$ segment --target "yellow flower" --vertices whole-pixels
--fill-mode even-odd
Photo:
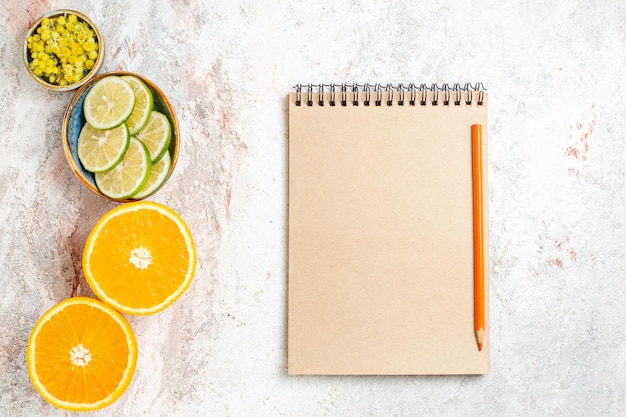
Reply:
[[[39,28],[27,40],[27,47],[30,52],[31,61],[30,66],[34,73],[54,84],[65,85],[78,82],[95,66],[95,61],[98,56],[98,46],[94,31],[87,23],[80,20],[73,13],[63,16],[43,19]]]
[[[94,43],[90,41],[88,41],[83,44],[83,49],[88,52],[93,51],[97,49],[97,45]]]

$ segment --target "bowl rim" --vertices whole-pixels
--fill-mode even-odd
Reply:
[[[105,41],[100,31],[90,18],[81,12],[71,9],[58,9],[47,13],[39,17],[29,28],[24,38],[23,51],[23,62],[27,72],[31,77],[35,81],[40,85],[52,91],[71,91],[83,85],[96,75],[103,65],[105,54]],[[34,74],[30,67],[28,45],[28,38],[41,24],[44,19],[69,14],[73,14],[90,25],[94,32],[98,41],[98,56],[93,67],[79,82],[65,86],[60,86],[49,83],[45,81],[40,77]]]
[[[82,175],[81,169],[75,162],[69,143],[68,126],[72,112],[77,102],[86,90],[92,85],[98,81],[108,76],[123,76],[128,75],[137,77],[142,81],[155,93],[159,96],[168,112],[167,116],[171,124],[172,130],[173,152],[170,153],[171,160],[171,164],[169,172],[162,184],[162,186],[168,181],[174,171],[178,158],[180,146],[180,135],[178,119],[173,107],[167,96],[154,82],[142,75],[137,73],[126,71],[113,71],[96,75],[81,86],[76,92],[68,104],[64,113],[62,124],[61,134],[63,145],[64,153],[70,167],[77,178],[91,191],[99,196],[118,203],[123,203],[143,200],[155,195],[159,189],[142,199],[135,199],[131,197],[126,199],[114,199],[105,195],[96,187]]]

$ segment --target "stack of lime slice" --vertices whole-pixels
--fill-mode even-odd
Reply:
[[[154,101],[150,89],[138,78],[132,75],[118,76],[111,75],[98,80],[84,98],[83,110],[86,122],[79,135],[77,147],[79,160],[86,170],[94,173],[95,181],[100,192],[112,199],[121,200],[130,198],[141,199],[153,194],[165,181],[171,169],[171,158],[168,150],[173,132],[168,117],[154,109]]]

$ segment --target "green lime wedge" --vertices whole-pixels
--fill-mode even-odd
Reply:
[[[83,110],[86,121],[94,127],[101,130],[114,128],[125,122],[130,116],[134,108],[136,100],[134,92],[131,85],[117,76],[106,76],[96,82],[86,95],[83,106]]]
[[[155,110],[151,114],[150,118],[145,126],[137,133],[136,137],[145,144],[149,150],[152,163],[157,162],[165,153],[168,149],[171,140],[172,132],[170,123],[167,117],[163,114]]]
[[[153,109],[153,96],[149,88],[138,77],[130,75],[120,77],[125,81],[129,83],[133,90],[136,98],[136,102],[133,110],[130,116],[126,121],[131,135],[134,135],[142,129],[148,121]]]
[[[133,196],[133,198],[140,199],[147,197],[155,193],[165,182],[169,175],[171,167],[171,158],[169,152],[166,152],[160,160],[154,164],[152,166],[149,179],[141,190]]]
[[[142,189],[150,176],[151,166],[150,156],[147,149],[143,143],[134,137],[131,136],[128,149],[122,161],[112,169],[108,171],[95,173],[95,181],[98,188],[104,195],[116,200],[129,198],[133,196]]]
[[[108,171],[117,165],[123,158],[128,148],[130,141],[130,134],[127,125],[123,124],[115,128],[107,130],[103,130],[97,129],[87,123],[82,128],[77,141],[77,152],[79,160],[85,169],[92,172],[97,172]]]

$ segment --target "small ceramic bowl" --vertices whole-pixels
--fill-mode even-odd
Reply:
[[[48,89],[55,91],[69,91],[78,88],[86,83],[98,73],[104,61],[105,53],[105,46],[104,39],[99,30],[87,16],[77,11],[67,9],[63,9],[50,12],[40,17],[31,27],[27,33],[24,41],[23,52],[23,60],[27,71],[31,78],[40,85]],[[30,66],[31,58],[31,53],[28,47],[28,39],[31,35],[36,33],[37,29],[41,26],[42,21],[47,18],[55,18],[63,15],[67,16],[71,14],[76,15],[79,21],[83,21],[89,25],[95,34],[98,46],[98,55],[92,69],[77,82],[63,86],[52,84],[34,73]]]
[[[77,91],[67,106],[63,120],[61,134],[66,158],[73,172],[86,187],[99,196],[111,200],[111,198],[101,193],[96,184],[94,174],[84,169],[78,157],[77,148],[78,138],[81,130],[86,123],[83,112],[83,103],[86,95],[97,81],[107,76],[117,76],[132,75],[142,80],[152,93],[154,102],[154,109],[166,115],[171,125],[172,133],[169,149],[171,160],[171,167],[168,175],[163,184],[165,184],[173,172],[178,158],[179,148],[179,128],[178,121],[172,106],[165,94],[152,82],[143,76],[132,72],[108,72],[96,76],[89,80]],[[125,200],[113,200],[120,202],[136,201],[137,199],[130,198]]]

